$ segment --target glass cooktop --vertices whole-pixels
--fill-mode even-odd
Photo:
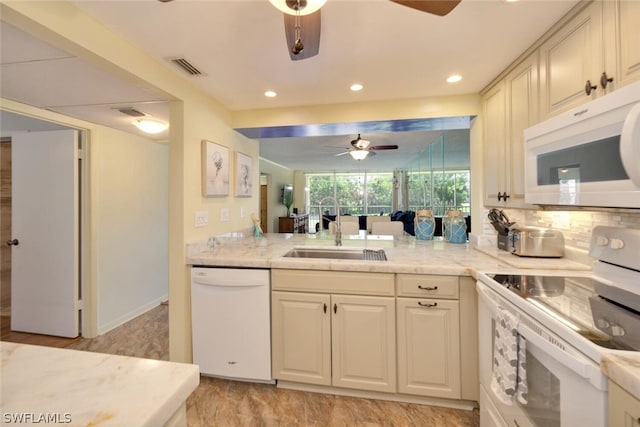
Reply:
[[[525,299],[538,308],[544,311],[598,346],[610,349],[640,351],[640,313],[634,310],[599,296],[596,291],[599,281],[586,277],[527,275],[488,274],[488,276],[515,294]]]

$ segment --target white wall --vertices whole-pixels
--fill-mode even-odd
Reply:
[[[103,128],[100,132],[100,143],[92,147],[95,162],[93,166],[96,192],[94,205],[96,222],[98,263],[97,272],[98,334],[104,333],[157,305],[168,298],[168,145],[156,143],[134,135]]]

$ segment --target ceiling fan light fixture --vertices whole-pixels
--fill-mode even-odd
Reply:
[[[353,159],[357,160],[361,160],[365,159],[368,156],[369,152],[370,151],[364,150],[353,150],[349,152],[349,153]]]
[[[146,133],[152,134],[156,134],[162,132],[168,128],[169,124],[165,122],[158,120],[146,118],[142,119],[134,120],[133,123],[137,128]]]
[[[285,14],[294,15],[298,14],[302,16],[308,15],[313,13],[320,9],[326,2],[326,0],[269,0],[272,5]]]

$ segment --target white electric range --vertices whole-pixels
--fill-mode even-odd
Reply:
[[[552,275],[482,273],[478,274],[481,395],[481,426],[546,427],[607,426],[607,380],[600,370],[601,357],[606,351],[640,351],[640,230],[611,227],[595,227],[589,253],[597,260],[592,273],[576,273],[564,274],[560,271]],[[505,324],[512,333],[504,348]]]

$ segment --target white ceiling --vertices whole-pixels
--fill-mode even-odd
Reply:
[[[71,1],[83,11],[209,94],[231,110],[340,103],[477,93],[573,6],[578,0],[522,0],[515,4],[499,0],[464,0],[446,17],[437,17],[384,0],[329,0],[322,10],[322,31],[319,56],[291,62],[285,42],[283,16],[265,0],[176,0],[166,3],[153,0],[127,1],[80,1]],[[2,22],[0,59],[2,63],[1,96],[69,115],[133,132],[129,118],[116,111],[114,107],[131,106],[157,117],[168,119],[168,106],[161,97],[130,82],[124,82],[65,52],[27,36]],[[336,139],[318,137],[312,142],[305,139],[293,141],[261,140],[261,155],[286,166],[314,159],[329,159],[324,168],[338,169],[335,157],[326,155],[328,148],[347,147],[354,134]],[[203,76],[191,77],[166,60],[174,57],[184,57],[203,72]],[[409,146],[412,132],[395,133],[393,143]],[[445,77],[458,72],[464,79],[455,85],[446,84]],[[354,82],[363,83],[364,89],[356,94],[347,89]],[[268,89],[276,91],[278,96],[269,100],[262,94]],[[392,152],[388,151],[362,162],[381,158]],[[323,147],[323,154],[315,153],[314,147]],[[434,136],[427,134],[417,139],[423,141]],[[348,155],[336,159],[346,162]],[[378,135],[388,140],[390,135]]]

